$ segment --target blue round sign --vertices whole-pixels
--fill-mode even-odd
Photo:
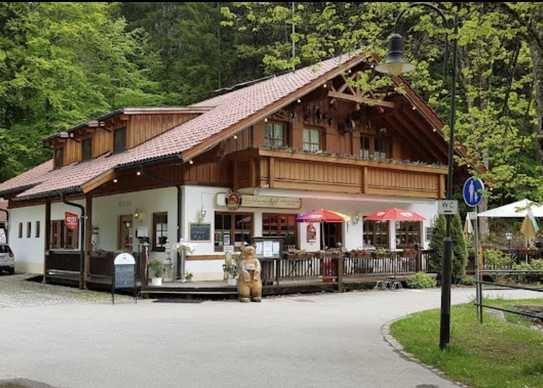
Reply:
[[[473,177],[469,177],[465,182],[463,188],[463,197],[465,202],[467,206],[472,207],[476,207],[481,201],[483,197],[484,187],[483,183],[480,179]]]

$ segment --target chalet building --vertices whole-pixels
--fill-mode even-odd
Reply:
[[[394,251],[414,246],[427,247],[431,224],[437,212],[437,200],[444,197],[447,168],[447,146],[442,133],[443,122],[402,78],[392,78],[390,86],[367,92],[354,86],[353,81],[365,73],[371,78],[380,76],[373,70],[374,59],[361,55],[345,55],[285,74],[250,84],[187,107],[156,107],[119,109],[44,140],[54,150],[54,158],[0,185],[0,196],[9,201],[9,240],[16,257],[18,271],[46,273],[65,257],[65,268],[80,271],[78,252],[83,247],[85,280],[99,269],[101,261],[108,253],[126,251],[137,253],[142,249],[139,237],[149,236],[151,258],[176,261],[173,249],[178,241],[186,241],[193,247],[186,260],[186,269],[198,280],[223,279],[224,246],[240,246],[259,236],[283,236],[286,244],[307,251],[319,251],[323,246],[334,247],[340,243],[344,249],[385,248]],[[381,222],[363,220],[366,214],[392,207],[407,209],[425,216],[423,222]],[[345,222],[314,225],[296,221],[296,215],[318,209],[328,209],[347,215]],[[72,229],[65,221],[66,211],[80,215],[83,209],[86,216]]]

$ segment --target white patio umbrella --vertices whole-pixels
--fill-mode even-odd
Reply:
[[[525,218],[528,214],[528,209],[530,209],[534,217],[543,217],[543,207],[542,205],[527,199],[523,199],[494,209],[488,210],[484,212],[478,214],[479,217],[498,218]]]

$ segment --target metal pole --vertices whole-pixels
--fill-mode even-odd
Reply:
[[[479,287],[479,283],[481,280],[480,272],[479,243],[479,239],[478,232],[479,234],[478,211],[478,205],[474,208],[475,220],[474,238],[475,256],[475,278],[477,287],[476,288],[476,292],[477,314],[478,318],[481,319],[480,310],[480,305],[482,304],[480,288]]]
[[[452,215],[448,215],[446,228],[447,236],[444,242],[444,254],[442,270],[441,289],[442,294],[441,303],[440,326],[440,341],[439,345],[441,350],[444,350],[450,341],[450,326],[451,304],[451,279],[453,255],[452,224]],[[451,103],[450,122],[450,132],[448,148],[448,169],[447,200],[453,200],[453,166],[454,162],[453,155],[456,108],[456,77],[457,55],[457,43],[456,36],[458,32],[458,15],[454,15],[454,31],[455,37],[453,41],[452,54],[453,61],[452,66]]]

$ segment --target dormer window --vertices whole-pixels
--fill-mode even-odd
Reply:
[[[54,152],[54,167],[55,169],[60,168],[63,166],[64,162],[64,148],[62,147],[58,148],[56,148]]]
[[[114,130],[114,142],[113,153],[118,153],[122,152],[126,150],[126,129],[124,126],[123,128],[119,128]]]
[[[81,144],[82,150],[82,159],[83,161],[90,160],[92,157],[92,138],[88,138],[83,140]]]

